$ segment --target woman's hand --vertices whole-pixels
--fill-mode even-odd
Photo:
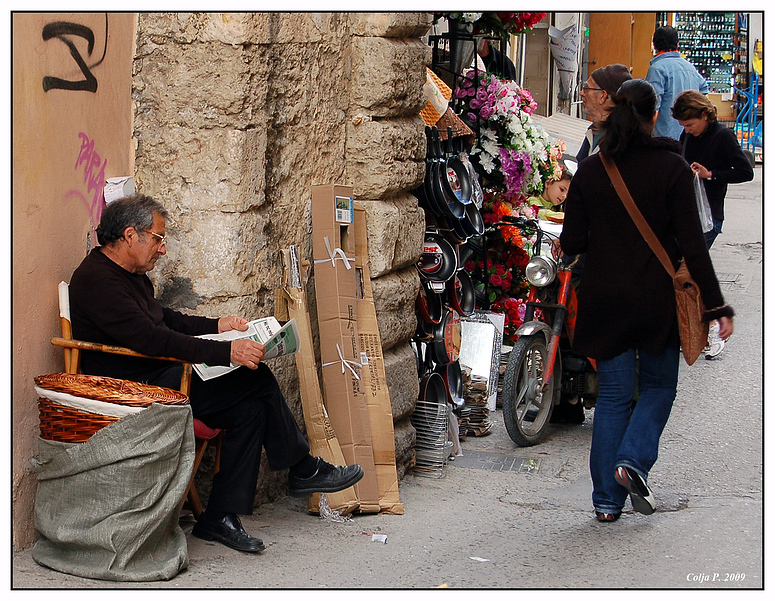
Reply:
[[[734,329],[733,322],[733,318],[729,317],[721,317],[718,319],[719,327],[719,335],[725,342],[733,333]]]
[[[248,329],[248,321],[243,318],[236,316],[227,316],[229,317],[220,318],[218,322],[218,331],[221,333],[232,330],[244,331]]]
[[[562,256],[562,251],[559,238],[555,238],[552,242],[551,248],[551,252],[552,256],[555,260],[559,261],[561,254]]]
[[[231,346],[230,359],[232,364],[247,367],[251,369],[256,369],[263,358],[266,350],[263,344],[257,342],[251,339],[239,339],[231,342]]]
[[[690,166],[694,172],[698,174],[700,178],[705,179],[710,179],[713,173],[704,166],[694,161]]]

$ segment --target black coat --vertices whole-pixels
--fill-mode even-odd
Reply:
[[[586,262],[579,294],[578,312],[573,346],[575,350],[595,359],[610,359],[633,347],[656,353],[680,345],[672,279],[644,240],[612,186],[599,155],[593,155],[581,162],[569,188],[563,230],[560,239],[563,252],[569,254],[586,253]],[[677,267],[682,256],[701,291],[706,307],[713,308],[704,315],[707,320],[734,313],[724,303],[701,229],[694,196],[692,171],[679,153],[680,148],[674,140],[656,137],[648,147],[631,149],[616,162],[634,201]]]
[[[740,183],[753,180],[754,175],[753,168],[748,158],[742,150],[734,132],[728,127],[717,122],[713,122],[708,125],[704,133],[696,137],[685,132],[681,135],[680,142],[685,145],[684,156],[688,163],[698,162],[712,172],[712,179],[704,181],[706,192],[714,219],[724,221],[724,201],[727,190],[727,185],[731,183]]]

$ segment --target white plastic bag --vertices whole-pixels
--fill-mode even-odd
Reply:
[[[704,183],[697,172],[694,173],[694,186],[698,212],[703,233],[710,231],[714,227],[712,214],[707,197]]]

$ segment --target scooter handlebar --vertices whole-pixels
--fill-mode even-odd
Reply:
[[[518,227],[524,228],[525,227],[538,228],[539,226],[538,222],[533,219],[529,219],[525,217],[520,216],[504,215],[502,218],[503,221],[514,225]]]

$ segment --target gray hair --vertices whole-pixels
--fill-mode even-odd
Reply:
[[[123,237],[126,228],[133,227],[137,230],[150,229],[154,219],[154,214],[158,214],[165,219],[169,216],[165,208],[157,201],[149,196],[136,193],[130,196],[116,200],[108,204],[102,214],[100,222],[96,230],[99,245],[111,245]]]

